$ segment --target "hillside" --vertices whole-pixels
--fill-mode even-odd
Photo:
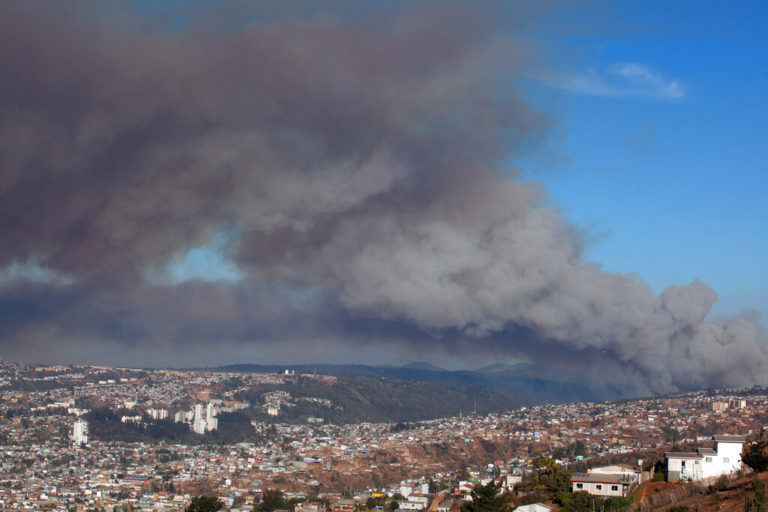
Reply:
[[[662,512],[674,507],[687,507],[689,511],[712,512],[741,512],[745,510],[747,505],[755,499],[753,488],[754,475],[749,475],[729,481],[717,481],[707,485],[660,482],[650,482],[641,486],[635,497],[633,508],[640,510]],[[757,476],[764,487],[768,481],[768,473],[762,473]]]
[[[238,393],[237,398],[258,405],[264,402],[265,394],[275,390],[289,393],[291,398],[288,406],[280,408],[279,422],[304,422],[310,417],[319,417],[330,423],[383,422],[400,422],[417,421],[468,413],[476,409],[479,414],[512,409],[521,406],[520,400],[505,391],[478,383],[456,384],[441,384],[424,381],[395,379],[368,375],[351,375],[342,377],[332,383],[322,383],[314,379],[298,377],[287,380],[284,384],[262,385],[257,389]],[[255,419],[269,420],[264,410],[256,407]]]
[[[242,364],[219,367],[214,370],[247,373],[280,373],[289,368],[297,374],[319,374],[336,376],[339,380],[335,385],[320,385],[312,379],[295,379],[273,389],[266,387],[246,393],[241,393],[240,398],[258,405],[265,391],[282,389],[293,396],[326,399],[333,403],[333,407],[324,406],[312,401],[298,401],[281,413],[281,421],[302,421],[309,417],[320,417],[335,423],[366,421],[415,421],[455,415],[476,411],[481,414],[543,403],[557,403],[577,401],[606,401],[633,396],[632,389],[590,385],[584,376],[576,372],[553,371],[533,364],[521,363],[510,365],[497,364],[474,371],[457,371],[445,370],[427,363],[413,363],[402,367],[354,365],[295,365],[291,366]]]

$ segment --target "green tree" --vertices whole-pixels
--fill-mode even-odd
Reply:
[[[485,485],[479,485],[475,487],[471,493],[472,501],[462,505],[461,512],[505,512],[508,508],[508,504],[504,497],[500,495],[501,487],[501,483],[492,481]]]
[[[753,443],[749,444],[744,448],[744,452],[742,456],[742,462],[749,467],[756,473],[759,473],[768,470],[768,440],[766,440],[762,432],[761,433],[757,440]]]
[[[609,497],[605,500],[604,509],[605,512],[622,512],[628,509],[631,503],[629,499],[618,496]]]
[[[534,489],[545,489],[554,495],[554,501],[563,506],[570,493],[571,472],[557,464],[552,458],[541,456],[534,459],[532,462],[534,469],[534,478],[532,483]]]
[[[565,502],[561,512],[592,512],[595,510],[601,510],[602,498],[594,496],[585,491],[578,491],[571,494],[564,500]]]
[[[766,491],[765,486],[759,479],[756,474],[752,484],[752,489],[754,496],[753,500],[750,507],[750,512],[765,512],[766,508]]]
[[[254,512],[273,512],[274,510],[287,508],[287,503],[281,490],[277,489],[269,489],[264,491],[261,503],[260,503],[254,507]]]
[[[185,512],[217,512],[223,507],[224,503],[214,496],[204,496],[193,497],[189,505],[185,508]]]

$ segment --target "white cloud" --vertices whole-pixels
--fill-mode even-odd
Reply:
[[[676,100],[685,97],[685,91],[678,81],[667,77],[643,64],[635,63],[618,63],[608,67],[603,73],[592,69],[579,73],[550,72],[537,78],[552,87],[566,90],[578,94],[614,97],[643,97],[661,100]]]

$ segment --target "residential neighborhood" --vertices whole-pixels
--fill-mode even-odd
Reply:
[[[760,433],[768,416],[768,395],[758,389],[690,393],[667,397],[609,402],[540,405],[485,415],[466,414],[407,423],[372,423],[332,424],[315,417],[303,423],[282,423],[280,414],[260,416],[267,409],[289,408],[296,398],[274,390],[276,385],[295,376],[286,373],[240,374],[228,372],[126,369],[90,366],[43,366],[6,362],[0,365],[0,452],[0,507],[21,510],[182,510],[195,495],[217,495],[229,510],[250,510],[269,489],[280,489],[300,512],[355,511],[366,504],[396,502],[401,510],[451,511],[465,503],[477,486],[495,482],[501,491],[523,496],[543,459],[570,472],[570,492],[585,491],[595,496],[627,498],[642,482],[663,480],[685,482],[706,481],[744,471],[740,460],[744,442]],[[319,387],[336,377],[312,375]],[[520,510],[541,512],[552,503]],[[246,389],[256,403],[241,400]],[[227,442],[235,432],[244,440]]]

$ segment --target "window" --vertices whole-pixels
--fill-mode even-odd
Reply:
[[[601,484],[597,484],[596,487],[597,490],[601,490],[602,489],[602,485]]]
[[[712,462],[712,457],[706,457],[706,462]]]
[[[581,483],[577,483],[576,486],[577,489],[583,489],[583,484]]]
[[[618,485],[612,485],[611,488],[612,491],[618,491],[619,489]]]

